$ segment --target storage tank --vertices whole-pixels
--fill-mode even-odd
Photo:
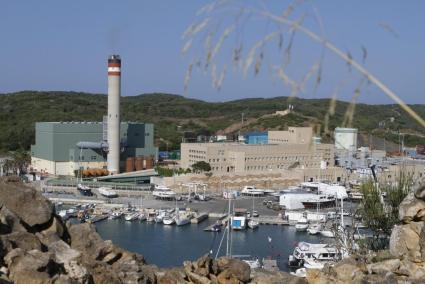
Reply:
[[[145,168],[148,169],[152,169],[154,166],[154,158],[151,156],[146,159],[146,164]]]
[[[126,161],[126,172],[130,172],[134,171],[135,167],[135,158],[133,157],[128,157]]]
[[[136,171],[144,170],[143,169],[144,157],[142,156],[138,156],[140,157],[136,157],[135,164]]]

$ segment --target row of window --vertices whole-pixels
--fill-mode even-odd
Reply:
[[[269,157],[247,157],[246,156],[245,161],[278,161],[287,160],[292,161],[290,160],[297,161],[307,160],[314,159],[319,159],[323,156],[319,155],[316,155],[312,156],[303,155],[305,156],[289,156]]]
[[[206,154],[206,151],[195,150],[191,150],[190,148],[189,153],[205,154]]]

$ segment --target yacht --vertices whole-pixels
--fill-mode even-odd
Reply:
[[[93,194],[91,190],[91,188],[86,185],[80,184],[77,185],[77,190],[79,191],[81,195],[86,196],[93,196]]]
[[[185,213],[181,213],[177,211],[175,218],[174,217],[176,225],[179,226],[185,225],[190,223],[191,215],[184,212]]]
[[[157,212],[155,217],[154,218],[155,223],[161,223],[163,222],[163,218],[166,216],[166,212],[165,210],[161,210]]]
[[[165,216],[167,217],[164,217],[162,221],[164,225],[171,225],[175,223],[175,219],[174,218],[170,216]]]
[[[109,216],[108,219],[113,220],[111,219],[116,219],[120,218],[123,214],[123,213],[119,211],[114,211],[116,212],[112,212]]]
[[[147,217],[146,221],[149,222],[154,222],[157,215],[155,210],[153,209],[149,210],[148,211],[147,216],[145,217]]]
[[[311,235],[315,235],[319,234],[322,228],[322,225],[318,223],[314,224],[312,224],[308,227],[307,232]]]
[[[309,224],[307,219],[303,217],[299,220],[298,221],[295,225],[296,232],[297,231],[306,231],[309,226]]]
[[[327,230],[322,230],[319,232],[321,236],[328,238],[335,238],[335,232],[329,229],[325,229]]]
[[[250,229],[254,229],[253,230],[258,228],[259,226],[259,222],[251,219],[251,220],[248,221],[247,225]]]
[[[326,208],[331,208],[335,207],[336,203],[336,200],[334,196],[319,194],[321,195],[315,195],[302,202],[303,205],[305,209],[309,209]]]
[[[125,214],[124,220],[125,219],[127,221],[133,221],[137,219],[139,215],[140,214],[136,212],[133,212]]]
[[[109,198],[113,198],[118,197],[118,194],[110,188],[108,187],[100,187],[99,189],[98,187],[98,192],[103,196]]]
[[[263,189],[258,189],[253,186],[246,186],[242,189],[241,193],[242,195],[255,196],[263,196],[265,193]]]
[[[329,244],[316,244],[304,242],[300,242],[295,248],[292,255],[289,256],[288,261],[288,265],[292,267],[299,267],[303,266],[306,260],[324,261],[326,262],[339,260],[342,258],[342,254],[338,251],[336,247]]]
[[[165,186],[161,185],[155,185],[155,187],[152,193],[153,196],[157,199],[168,199],[168,200],[177,198],[176,197],[176,193],[169,188]]]
[[[147,217],[145,213],[141,212],[140,214],[139,212],[138,218],[141,222],[147,220]]]

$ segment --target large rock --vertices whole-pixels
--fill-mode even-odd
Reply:
[[[41,193],[32,188],[27,187],[21,184],[11,184],[0,181],[0,202],[19,217],[22,223],[30,227],[39,226],[43,226],[51,221],[54,211],[54,207],[51,202],[42,196]]]
[[[83,224],[71,225],[68,228],[68,232],[70,236],[71,242],[71,247],[76,250],[81,252],[84,257],[90,258],[94,260],[99,260],[99,254],[104,246],[105,246],[104,242],[96,231],[94,225],[86,223]]]
[[[217,261],[218,270],[220,273],[218,277],[220,281],[220,279],[232,279],[234,278],[242,282],[248,282],[250,279],[251,270],[248,264],[242,261],[236,259],[232,259],[224,257],[220,257]]]
[[[380,262],[374,263],[367,265],[367,268],[370,274],[374,273],[375,274],[384,274],[388,272],[394,272],[398,270],[400,266],[401,263],[399,259],[391,259]]]
[[[400,266],[397,272],[399,275],[403,275],[407,277],[408,279],[413,280],[424,280],[425,278],[425,264],[423,263],[415,263],[408,260],[403,260],[400,262]]]
[[[71,248],[68,244],[61,240],[51,243],[48,247],[48,251],[52,253],[55,257],[55,261],[62,264],[70,262],[80,257],[81,253],[78,251]]]
[[[186,279],[186,275],[185,272],[180,269],[170,269],[165,272],[163,276],[159,277],[158,282],[158,284],[185,284],[187,283]]]
[[[24,251],[35,250],[42,250],[42,244],[35,235],[25,232],[19,231],[6,235],[2,235],[0,238],[2,245],[2,250],[4,254],[6,254],[16,248],[20,248]]]
[[[339,283],[359,283],[363,281],[364,275],[367,271],[366,267],[362,263],[358,263],[355,259],[350,257],[343,260],[338,263],[332,267],[325,267],[322,272],[326,272],[326,276],[324,278],[322,273],[317,274],[319,280],[318,283],[330,283],[334,282]],[[329,282],[322,282],[327,279],[327,277]]]
[[[424,226],[424,222],[410,222],[412,223],[401,225],[396,225],[393,229],[390,239],[390,250],[391,254],[397,257],[401,258],[406,257],[413,260],[420,260],[422,257],[421,252],[421,240],[420,236]]]
[[[271,272],[266,270],[260,269],[256,269],[252,271],[252,277],[250,283],[255,284],[278,284],[282,283],[295,284],[300,284],[307,283],[306,279],[297,277],[290,274],[286,272]]]
[[[425,201],[425,186],[423,186],[419,188],[415,191],[415,197],[417,198]]]
[[[71,279],[76,281],[80,283],[88,284],[93,282],[92,276],[89,274],[87,269],[76,261],[74,260],[70,260],[72,261],[65,262],[63,266],[67,274]]]
[[[24,227],[20,224],[20,221],[16,214],[12,212],[6,207],[2,205],[0,205],[0,235],[3,234],[8,234],[13,232],[20,231],[24,232],[26,231]]]
[[[8,253],[4,258],[9,270],[9,277],[15,284],[24,283],[36,284],[41,283],[52,283],[51,277],[56,274],[60,274],[62,267],[56,264],[49,253],[44,253],[37,250],[25,251],[19,248],[17,248]]]
[[[399,207],[399,219],[405,223],[409,223],[414,220],[415,216],[423,209],[425,209],[425,201],[416,198],[413,192],[410,192],[406,197],[401,203]]]

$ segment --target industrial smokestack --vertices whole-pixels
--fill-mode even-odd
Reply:
[[[111,55],[108,59],[108,116],[107,125],[108,123],[107,137],[109,149],[107,156],[107,167],[110,174],[115,174],[119,173],[120,157],[120,104],[121,82],[121,60],[119,55]]]

